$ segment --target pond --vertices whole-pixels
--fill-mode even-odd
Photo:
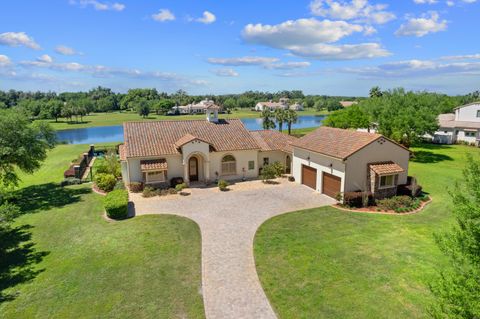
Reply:
[[[62,130],[57,132],[57,137],[58,141],[70,144],[96,144],[112,142],[123,142],[123,125],[118,125],[116,126],[104,126],[85,128]],[[292,125],[292,129],[315,127],[321,126],[326,116],[304,115],[299,117],[296,123]],[[245,126],[249,130],[259,130],[263,129],[262,125],[263,121],[261,118],[248,118],[246,119],[241,119]],[[288,128],[284,123],[284,131]]]

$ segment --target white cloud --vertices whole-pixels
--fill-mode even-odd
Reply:
[[[63,45],[59,45],[55,48],[55,52],[56,52],[59,54],[68,56],[75,55],[80,55],[83,53],[78,52],[74,49],[70,47]]]
[[[158,13],[152,15],[152,18],[156,21],[163,22],[168,21],[172,21],[176,19],[175,15],[169,10],[167,9],[160,9]]]
[[[216,21],[216,16],[212,13],[208,11],[204,11],[202,17],[195,20],[195,21],[206,24],[210,24]]]
[[[124,4],[115,2],[115,3],[96,1],[98,0],[70,0],[70,4],[75,5],[77,5],[83,8],[88,6],[92,6],[95,10],[100,11],[122,11],[124,10],[126,6]]]
[[[460,0],[456,2],[452,0],[447,0],[446,3],[449,7],[452,7],[459,3],[463,3],[470,4],[475,3],[478,1],[476,0]]]
[[[52,63],[53,61],[53,60],[49,55],[45,54],[37,58],[37,61],[45,63]]]
[[[396,18],[395,14],[386,10],[388,6],[384,4],[374,4],[376,5],[369,4],[369,0],[355,0],[349,1],[341,0],[337,1],[331,0],[313,0],[310,4],[310,10],[313,15],[332,18],[332,19],[349,20],[377,24],[384,24]]]
[[[4,55],[0,55],[0,67],[3,67],[10,66],[12,63],[8,56]]]
[[[252,56],[244,56],[246,57],[232,58],[211,58],[207,59],[208,63],[228,66],[238,66],[259,65],[263,65],[279,61],[279,58],[264,57]]]
[[[1,34],[0,35],[0,43],[1,45],[5,45],[13,47],[24,46],[32,49],[39,50],[42,48],[35,42],[33,38],[29,36],[24,32],[6,32]]]
[[[295,55],[314,59],[325,60],[346,60],[361,59],[381,57],[385,57],[392,54],[377,43],[362,43],[360,44],[346,44],[340,45],[318,44],[303,46],[294,46],[290,47],[290,51]]]
[[[238,77],[239,75],[239,73],[234,70],[230,68],[221,68],[223,69],[218,69],[212,70],[213,73],[218,76],[225,77]]]
[[[309,62],[278,62],[280,63],[276,63],[266,64],[264,67],[268,69],[287,70],[305,68],[309,67],[312,64]]]
[[[401,25],[400,28],[394,33],[398,36],[411,36],[422,37],[430,33],[434,33],[447,30],[447,21],[443,20],[439,21],[439,14],[434,11],[428,14],[424,14],[421,18],[410,18],[406,23]]]
[[[435,0],[412,0],[415,2],[413,3],[420,4],[435,4],[439,1]]]
[[[471,54],[467,55],[463,55],[447,56],[441,57],[440,60],[473,60],[480,59],[480,54]]]

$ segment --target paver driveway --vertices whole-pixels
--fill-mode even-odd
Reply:
[[[143,198],[137,194],[132,194],[131,198],[135,205],[135,214],[174,214],[190,218],[199,224],[202,237],[202,290],[207,318],[277,318],[259,282],[255,267],[253,252],[253,242],[256,231],[262,223],[273,216],[287,212],[332,204],[334,201],[330,198],[315,192],[304,186],[293,183],[282,183],[282,184],[234,190],[227,192],[220,192],[216,189],[192,189],[192,195],[187,197],[175,196],[160,198]]]

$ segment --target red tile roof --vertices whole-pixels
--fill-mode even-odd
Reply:
[[[382,138],[386,139],[382,135],[378,134],[341,129],[322,126],[316,130],[304,136],[293,143],[293,146],[301,148],[336,158],[345,159],[354,153],[376,140]]]
[[[189,134],[212,145],[216,151],[223,151],[246,150],[259,149],[258,145],[240,120],[236,119],[231,119],[227,120],[221,120],[217,123],[209,122],[205,120],[186,120],[182,121],[172,120],[141,122],[128,122],[124,123],[124,139],[126,157],[143,157],[169,155],[180,154],[176,143]]]
[[[259,146],[262,151],[280,151],[287,152],[291,153],[293,149],[291,145],[297,138],[280,132],[275,130],[262,130],[258,131],[251,131],[250,133],[253,137]]]
[[[142,171],[155,170],[166,170],[168,167],[166,159],[161,158],[163,159],[145,160],[141,160],[140,162],[140,166]]]
[[[404,172],[404,169],[400,166],[392,161],[386,161],[388,162],[383,162],[373,163],[369,164],[370,169],[379,175],[396,174]]]
[[[125,161],[126,159],[125,153],[125,149],[124,144],[120,144],[122,145],[119,145],[119,156],[121,161]]]
[[[210,143],[206,141],[199,138],[188,133],[187,133],[175,142],[175,146],[178,148],[179,148],[188,143],[195,140],[199,140],[208,144]]]

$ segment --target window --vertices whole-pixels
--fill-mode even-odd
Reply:
[[[385,175],[380,177],[380,188],[386,188],[394,186],[395,180],[395,176],[397,175]]]
[[[263,166],[269,165],[269,159],[270,158],[267,157],[263,158]]]
[[[154,171],[152,172],[148,172],[146,175],[146,183],[150,183],[163,182],[165,181],[165,176],[164,171]]]
[[[255,162],[253,161],[249,161],[248,164],[248,169],[250,170],[254,170],[255,168]]]
[[[480,118],[480,110],[477,110],[477,116],[476,114],[477,118]]]
[[[465,136],[468,137],[475,137],[475,132],[473,132],[467,131],[466,133],[465,131]]]
[[[227,155],[222,158],[221,169],[221,174],[224,175],[232,175],[236,174],[236,162],[235,158],[231,155]]]

